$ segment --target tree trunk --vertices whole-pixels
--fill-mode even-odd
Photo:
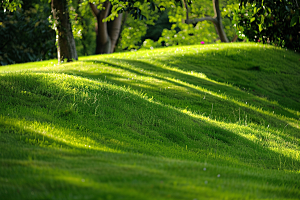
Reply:
[[[115,49],[116,44],[120,35],[120,33],[122,25],[122,18],[123,14],[121,12],[118,17],[108,23],[108,33],[111,40],[111,52],[109,53],[113,53]]]
[[[220,38],[221,42],[225,42],[228,43],[229,41],[223,28],[222,20],[221,15],[221,14],[219,6],[219,0],[213,0],[213,4],[215,16],[213,17],[216,19],[217,23],[214,23],[215,27]]]
[[[238,40],[238,35],[235,35],[231,42],[236,42],[237,38]]]
[[[104,10],[98,10],[95,4],[91,3],[90,4],[91,9],[94,16],[96,17],[97,21],[97,25],[95,30],[97,35],[96,42],[96,54],[106,54],[113,53],[115,48],[116,43],[119,37],[122,21],[122,14],[119,14],[119,16],[113,20],[108,22],[103,22],[104,19],[108,16],[110,11],[111,3],[107,0],[107,1],[103,3]]]
[[[221,41],[221,42],[225,42],[228,43],[229,41],[223,28],[222,20],[221,15],[220,9],[219,6],[219,0],[212,0],[213,2],[214,11],[215,15],[214,17],[210,17],[208,16],[203,18],[197,19],[187,19],[186,22],[188,24],[194,24],[201,21],[205,21],[206,20],[211,22],[214,24],[217,34],[218,34]]]
[[[123,13],[125,14],[122,13],[122,17],[120,29],[119,34],[119,36],[116,42],[115,47],[122,41],[122,38],[121,33],[124,29],[125,23],[127,19],[128,15],[128,12]]]
[[[72,32],[71,25],[69,18],[69,14],[66,0],[52,0],[51,6],[53,14],[53,17],[55,20],[57,30],[56,30],[58,42],[57,48],[58,56],[58,61],[60,62],[64,60],[65,58],[69,62],[74,60],[78,60],[78,59],[75,42]]]
[[[186,12],[186,20],[189,20],[188,9],[188,7],[185,1],[186,0],[181,0],[182,4],[182,5],[184,8]]]

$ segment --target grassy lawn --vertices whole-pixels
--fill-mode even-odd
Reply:
[[[62,64],[58,65],[56,60],[5,66],[0,68],[0,199],[139,199],[178,199],[183,200],[218,199],[300,199],[300,55],[293,52],[258,44],[243,43],[178,47],[97,56],[81,57],[78,62]]]

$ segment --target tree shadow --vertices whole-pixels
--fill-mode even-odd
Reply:
[[[222,80],[222,74],[226,70],[227,74],[233,74],[240,79],[239,82],[251,83],[251,78],[249,81],[249,69],[246,73],[242,73],[238,68],[236,72],[231,69],[216,69],[223,72],[212,72],[211,67],[201,65],[201,62],[195,62],[195,57],[187,55],[183,58],[179,57],[170,57],[169,60],[175,60],[177,63],[167,63],[168,67],[163,67],[166,62],[164,61],[155,61],[160,62],[160,67],[156,67],[158,66],[145,61],[138,60],[120,59],[111,59],[111,61],[128,63],[132,66],[137,68],[138,67],[148,70],[152,71],[156,71],[162,74],[166,77],[174,78],[192,84],[192,85],[204,87],[210,91],[221,94],[227,94],[229,93],[232,98],[236,99],[240,99],[240,101],[247,102],[255,106],[258,105],[264,105],[263,109],[271,112],[275,110],[277,112],[286,116],[289,116],[297,119],[299,117],[285,109],[285,104],[281,105],[275,103],[263,97],[263,95],[252,94],[252,91],[242,90],[246,88],[239,88],[235,86],[226,84],[224,80],[221,82],[217,78],[219,75]],[[197,72],[203,73],[208,79],[197,76]],[[253,76],[256,76],[256,70],[252,70]],[[214,74],[211,78],[209,78],[209,74]],[[294,98],[295,101],[299,101],[299,98]],[[269,90],[265,86],[263,90]],[[294,102],[295,106],[300,105]],[[110,64],[107,61],[106,64]],[[184,65],[184,68],[180,67]],[[242,71],[245,69],[241,69]]]
[[[73,151],[51,148],[51,154],[48,153],[50,149],[42,148],[36,148],[37,151],[29,153],[33,160],[27,160],[27,157],[7,161],[5,166],[2,166],[3,173],[6,174],[1,177],[17,184],[5,183],[1,186],[10,185],[7,189],[9,195],[3,193],[3,198],[8,199],[15,199],[20,197],[33,196],[37,199],[66,199],[70,198],[87,199],[103,198],[124,199],[147,199],[147,197],[158,199],[172,198],[173,199],[192,199],[199,196],[209,198],[220,199],[225,198],[234,198],[241,199],[253,188],[252,184],[257,187],[255,195],[250,195],[253,199],[265,196],[273,196],[285,198],[290,197],[294,197],[298,195],[296,190],[290,190],[299,182],[292,174],[288,174],[282,171],[275,174],[266,170],[261,170],[246,168],[237,172],[227,167],[213,165],[209,163],[185,161],[181,161],[177,159],[169,159],[126,153],[119,154],[108,152],[100,152],[92,150],[86,151],[83,149]],[[284,189],[278,190],[276,186],[282,182],[281,176],[285,176],[288,180]],[[222,178],[215,178],[216,173],[220,173]],[[22,154],[21,149],[18,147],[16,153]],[[47,161],[40,159],[45,157],[45,154],[48,154]],[[27,171],[23,174],[20,167]],[[228,184],[229,181],[233,181],[233,184]],[[224,185],[221,190],[219,185]],[[202,170],[204,167],[207,171]],[[249,187],[245,187],[248,183]],[[242,182],[245,184],[238,184]]]
[[[187,71],[195,71],[204,73],[209,79],[224,83],[230,83],[241,89],[255,96],[268,98],[271,101],[278,101],[279,105],[291,108],[297,111],[300,109],[300,102],[299,100],[300,92],[298,87],[291,87],[291,85],[297,85],[298,80],[297,78],[300,74],[299,65],[296,63],[298,59],[289,60],[279,57],[274,60],[274,56],[267,55],[273,53],[268,51],[261,52],[250,50],[239,51],[239,49],[230,49],[231,53],[227,53],[229,51],[225,49],[212,52],[203,52],[202,56],[200,52],[199,55],[185,54],[184,57],[178,55],[174,56],[158,58],[152,58],[157,63],[163,64],[168,63],[169,67],[178,68]],[[214,66],[213,70],[210,68],[212,63]],[[286,62],[286,65],[281,64]],[[287,73],[290,76],[286,76]]]
[[[269,126],[275,130],[286,129],[287,124],[289,124],[290,135],[299,138],[299,129],[290,124],[288,120],[287,121],[279,119],[276,115],[272,115],[271,110],[275,111],[286,116],[292,117],[297,120],[297,116],[296,115],[269,101],[240,90],[232,86],[208,80],[191,75],[192,74],[181,73],[171,69],[163,69],[146,62],[120,59],[111,59],[114,61],[119,62],[121,61],[131,65],[128,67],[111,63],[113,62],[90,60],[86,62],[90,62],[103,64],[107,66],[111,66],[116,69],[122,69],[134,74],[152,78],[165,82],[175,87],[168,88],[167,91],[162,88],[157,84],[155,85],[145,81],[139,80],[136,82],[122,81],[118,79],[116,74],[106,73],[91,75],[93,72],[89,73],[81,71],[80,73],[83,77],[96,78],[100,77],[103,81],[104,77],[111,82],[120,86],[127,85],[139,91],[142,89],[147,89],[147,95],[152,96],[157,100],[165,104],[184,109],[188,106],[190,111],[197,112],[215,117],[217,119],[223,121],[225,117],[228,122],[236,122],[249,120],[245,123],[254,123],[260,125]],[[236,99],[242,96],[246,96],[256,102],[256,105],[265,105],[265,108],[253,106],[251,102],[244,103]],[[214,113],[228,113],[227,116],[212,115],[212,103]],[[214,88],[218,88],[222,91],[226,91],[224,94],[219,92]],[[157,71],[165,76],[159,76],[154,72]],[[207,89],[206,91],[201,91],[201,87]],[[262,110],[269,110],[270,113],[263,112]],[[73,74],[79,74],[75,71],[72,71]],[[168,98],[164,98],[166,93]],[[194,87],[200,85],[200,88]],[[145,85],[151,86],[146,88]],[[182,81],[174,81],[177,79]],[[186,89],[186,92],[181,92]],[[210,91],[214,92],[213,95]],[[172,77],[172,79],[166,77]],[[188,82],[190,84],[184,84]]]
[[[267,145],[267,142],[254,142],[236,133],[224,128],[216,122],[205,121],[194,116],[186,114],[170,106],[157,103],[144,98],[136,94],[124,91],[126,97],[115,95],[111,95],[116,91],[96,91],[110,98],[110,101],[104,101],[97,105],[86,106],[81,102],[76,102],[79,108],[73,113],[65,113],[63,109],[69,105],[69,101],[64,101],[60,98],[45,97],[42,93],[45,89],[39,85],[46,80],[42,77],[38,77],[33,75],[26,77],[19,75],[15,75],[9,85],[17,85],[24,83],[21,88],[13,87],[7,87],[3,81],[0,83],[1,87],[6,89],[0,92],[1,96],[15,96],[10,101],[16,101],[19,106],[18,110],[14,110],[14,115],[18,120],[25,119],[30,124],[37,122],[44,124],[46,118],[57,127],[63,130],[67,130],[71,133],[70,137],[79,141],[86,137],[90,139],[85,141],[101,148],[116,149],[125,152],[130,152],[186,160],[203,161],[207,159],[220,165],[265,168],[269,168],[277,169],[283,159],[285,164],[284,168],[288,170],[293,170],[295,166],[300,165],[299,161],[283,154],[270,150]],[[41,99],[39,97],[45,98],[42,100],[47,103],[51,102],[55,105],[61,104],[63,115],[58,115],[51,113],[51,107],[47,109],[38,106]],[[72,148],[81,149],[82,147],[74,145],[70,142],[61,140],[64,139],[51,134],[51,128],[49,131],[51,139],[57,143],[65,146],[69,143]],[[38,135],[40,140],[47,135],[38,131],[33,131],[31,127],[23,136],[27,135],[31,137]],[[28,91],[38,97],[34,98],[28,104],[21,103],[27,100],[27,94],[22,93],[23,87]],[[15,105],[5,104],[1,100],[1,106],[6,105],[1,110],[2,116],[10,110],[13,110]],[[99,104],[105,115],[96,116],[88,110],[94,110]],[[17,135],[22,128],[12,123],[8,129],[15,130]],[[284,142],[290,140],[285,135],[277,135]],[[28,106],[36,103],[37,108],[32,110],[25,108]],[[63,90],[57,85],[50,84],[54,87],[53,91],[58,91]],[[74,122],[79,124],[82,128],[74,127]],[[113,107],[111,107],[112,102],[115,102]],[[64,89],[68,93],[68,87]],[[199,157],[199,153],[205,156]],[[70,133],[65,132],[66,136]]]

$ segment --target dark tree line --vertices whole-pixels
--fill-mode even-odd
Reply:
[[[300,15],[299,0],[287,0],[283,1],[279,0],[242,0],[240,7],[235,18],[236,23],[241,27],[245,35],[252,41],[259,41],[294,50],[300,52]]]
[[[0,64],[4,64],[39,60],[53,58],[56,41],[58,62],[65,61],[72,61],[78,59],[70,16],[70,12],[71,8],[76,10],[76,18],[84,26],[84,16],[80,12],[78,6],[81,2],[86,2],[96,20],[95,30],[96,34],[95,49],[96,54],[113,53],[118,41],[124,20],[128,14],[133,16],[138,20],[147,20],[143,13],[136,4],[138,2],[145,2],[140,0],[95,0],[95,3],[88,0],[77,0],[77,7],[73,8],[68,0],[51,0],[51,8],[46,0],[39,1],[35,0],[14,0],[8,1],[0,2],[0,6],[4,9],[0,9],[0,34],[2,38],[0,44]],[[299,37],[300,29],[300,17],[299,0],[240,0],[240,7],[232,12],[233,22],[238,30],[242,32],[252,41],[259,41],[299,51],[300,43]],[[148,8],[151,10],[162,10],[167,9],[167,5],[172,5],[179,6],[185,9],[186,15],[186,19],[182,23],[192,24],[196,24],[197,22],[208,21],[214,25],[216,32],[222,42],[229,42],[222,23],[221,9],[220,5],[224,3],[222,0],[212,0],[211,5],[214,11],[214,16],[206,16],[198,18],[192,13],[191,5],[194,3],[190,0],[173,0],[169,1],[157,0],[148,0]],[[49,28],[50,25],[47,19],[49,15],[53,18],[53,25],[55,32]],[[26,37],[19,33],[28,33],[25,35],[31,35]],[[232,0],[229,2],[234,2],[239,0]],[[22,2],[22,8],[19,8]],[[8,11],[16,11],[11,13]]]
[[[9,12],[9,10],[0,9],[0,65],[33,61],[52,59],[56,57],[55,35],[55,31],[51,28],[47,18],[51,13],[51,9],[46,1],[24,0],[22,8],[17,7],[14,12]]]

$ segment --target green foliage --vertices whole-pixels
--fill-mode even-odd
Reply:
[[[141,38],[145,35],[147,30],[147,26],[145,23],[145,21],[135,20],[132,16],[128,15],[127,19],[125,23],[126,23],[122,32],[121,35],[120,41],[118,45],[118,49],[126,50],[139,49],[140,45],[141,41],[142,42]]]
[[[278,0],[274,1],[267,0],[263,1],[249,1],[250,3],[243,4],[244,6],[236,10],[235,13],[234,24],[236,24],[240,31],[244,33],[251,41],[262,41],[263,43],[267,43],[291,49],[298,51],[300,50],[300,40],[299,36],[300,28],[300,17],[299,15],[300,11],[299,7],[296,2],[290,1],[282,1]]]
[[[146,40],[145,39],[145,38],[150,39],[154,41],[158,41],[158,40],[161,36],[164,29],[170,30],[172,26],[172,24],[169,20],[168,12],[167,11],[163,11],[159,13],[159,17],[154,23],[156,24],[151,25],[147,25],[147,34],[142,37],[142,41]]]
[[[190,24],[178,23],[173,25],[171,30],[169,30],[165,29],[162,34],[162,37],[157,42],[162,43],[166,46],[183,45],[188,45],[199,44],[202,42],[209,43],[213,43],[217,36],[215,32],[214,28],[210,23],[206,22],[199,22],[194,28],[194,26]],[[176,28],[180,28],[179,32],[176,31]]]
[[[40,2],[39,4],[32,4],[24,6],[22,9],[17,9],[14,13],[4,12],[2,9],[0,12],[0,35],[1,39],[0,44],[0,64],[2,65],[48,59],[54,58],[56,54],[55,39],[55,32],[51,30],[49,26],[48,17],[50,14],[50,9],[48,4],[44,2]]]
[[[226,34],[229,40],[231,41],[236,34],[240,40],[242,40],[246,39],[246,36],[240,31],[238,31],[236,27],[237,25],[233,23],[233,22],[235,11],[239,9],[239,3],[238,3],[235,1],[231,3],[228,2],[228,3],[223,9],[221,13],[223,18],[223,22],[222,20],[225,30]]]
[[[4,8],[3,9],[5,13],[7,9],[8,10],[11,12],[15,11],[18,9],[16,8],[21,8],[22,6],[23,1],[21,0],[1,0],[0,5],[0,7]]]
[[[216,42],[217,35],[214,27],[212,23],[204,22],[199,22],[195,25],[189,25],[184,23],[186,16],[186,12],[182,5],[177,5],[175,1],[175,3],[169,2],[168,4],[164,2],[163,6],[167,9],[170,23],[173,24],[171,28],[163,30],[162,35],[158,41],[158,44],[154,44],[148,41],[145,42],[143,48],[149,48],[162,45],[162,46],[185,45],[195,44],[199,44],[202,42],[208,43],[212,43]],[[214,13],[212,3],[211,1],[195,1],[188,7],[189,13],[190,18],[199,18],[204,17],[209,15],[213,17]],[[236,32],[235,28],[231,25],[232,15],[228,15],[224,12],[222,13],[225,18],[223,21],[224,29],[230,40],[234,37]],[[236,4],[236,1],[231,1],[229,2],[225,1],[221,3],[221,7],[230,6]]]
[[[190,16],[191,18],[195,17],[199,18],[204,17],[207,15],[212,16],[214,16],[214,9],[211,0],[202,0],[198,1],[193,1],[191,5],[190,6],[190,10],[191,16]],[[221,2],[221,7],[223,6]]]
[[[157,47],[161,47],[161,44],[150,39],[146,39],[146,41],[145,39],[141,48],[142,49],[150,49],[152,50]],[[165,28],[164,32],[166,30]]]
[[[90,55],[94,54],[95,52],[96,42],[96,35],[95,28],[96,20],[94,16],[93,17],[89,4],[88,6],[89,1],[83,1],[79,3],[77,2],[72,2],[74,3],[69,2],[70,4],[69,9],[70,7],[70,18],[72,26],[72,31],[76,42],[76,46],[77,52],[79,56]]]
[[[205,22],[199,23],[195,26],[186,24],[184,23],[185,17],[185,9],[181,6],[180,2],[172,1],[155,1],[155,4],[158,8],[154,11],[147,9],[149,6],[149,4],[143,4],[145,8],[141,9],[142,13],[146,13],[145,15],[148,20],[146,21],[147,27],[144,21],[139,22],[134,20],[134,18],[128,20],[127,24],[125,28],[122,33],[122,48],[126,47],[128,49],[136,49],[140,48],[147,49],[152,49],[156,47],[180,45],[200,44],[201,41],[208,43],[214,42],[217,36],[214,29],[213,25]],[[201,7],[198,1],[190,8],[197,14],[201,13],[203,15],[206,13],[202,13],[208,10],[213,11],[211,3],[205,3]],[[169,24],[163,23],[164,27],[157,27],[156,24],[161,24],[160,20],[166,13],[169,19]],[[156,31],[156,27],[159,28],[160,31]],[[146,30],[148,35],[145,36]],[[149,23],[149,19],[153,20]],[[152,38],[147,38],[147,36]],[[152,33],[153,31],[155,35]]]
[[[145,36],[149,25],[155,28],[155,21],[159,18],[160,14],[158,10],[153,10],[149,9],[149,4],[147,3],[141,4],[136,2],[135,6],[140,9],[143,14],[147,20],[139,20],[135,19],[135,17],[130,14],[124,14],[126,15],[126,19],[123,30],[121,34],[120,41],[118,47],[119,51],[122,50],[130,50],[139,49],[141,45],[143,36]]]
[[[112,20],[116,17],[117,17],[119,13],[123,13],[127,12],[136,20],[148,20],[147,15],[147,10],[146,10],[141,7],[147,6],[147,8],[153,8],[149,10],[151,11],[155,11],[155,7],[153,7],[154,3],[153,4],[153,0],[110,0],[112,7],[111,13],[110,16],[107,17],[107,20]]]

